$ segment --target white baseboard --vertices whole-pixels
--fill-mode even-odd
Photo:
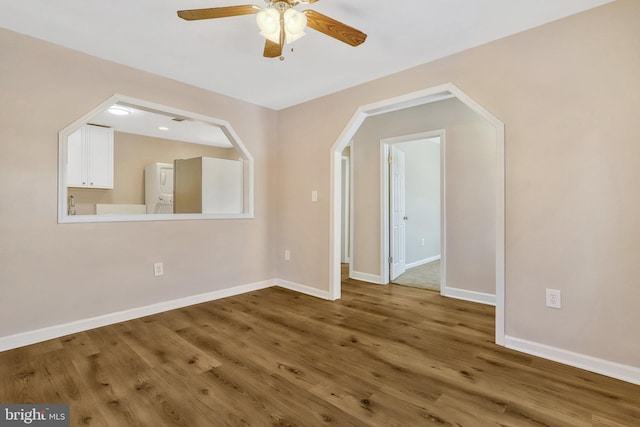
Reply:
[[[174,300],[149,305],[89,318],[7,336],[0,338],[0,351],[4,351],[96,328],[126,321],[163,312],[241,294],[274,286],[278,286],[322,299],[331,300],[329,292],[281,279],[268,280],[186,297]]]
[[[490,294],[456,288],[448,287],[445,286],[441,291],[441,295],[448,297],[465,300],[488,305],[496,306],[496,298],[495,294]]]
[[[7,336],[0,338],[0,351],[3,351],[36,343],[104,326],[175,309],[245,293],[270,287],[275,285],[276,280],[268,280],[186,297],[174,300],[149,305],[89,318]]]
[[[406,264],[406,268],[408,269],[416,267],[436,261],[441,259],[441,255],[437,255],[432,257],[431,257],[420,260],[410,263]]]
[[[350,278],[357,280],[378,284],[387,284],[381,275],[377,275],[366,273],[359,272],[355,271],[350,271]]]
[[[543,358],[590,371],[624,381],[634,384],[640,385],[640,368],[622,364],[554,347],[509,336],[505,336],[505,347]]]
[[[332,300],[328,291],[321,290],[297,283],[281,279],[275,279],[275,284],[280,287],[308,295],[327,300]]]

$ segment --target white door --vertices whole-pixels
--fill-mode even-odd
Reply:
[[[390,280],[394,280],[406,271],[405,254],[405,244],[406,234],[405,221],[407,220],[405,208],[405,153],[391,145],[390,173],[390,215],[391,219],[390,224],[390,252],[391,256],[390,269]]]

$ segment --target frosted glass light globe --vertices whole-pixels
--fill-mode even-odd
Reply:
[[[307,24],[307,19],[306,15],[291,8],[290,8],[285,11],[283,16],[286,35],[287,43],[290,43],[300,38],[305,35],[304,30]]]
[[[273,8],[266,8],[257,13],[256,19],[257,24],[261,31],[259,34],[275,43],[279,43],[280,33],[280,12]]]

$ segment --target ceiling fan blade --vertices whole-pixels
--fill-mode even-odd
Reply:
[[[192,20],[196,20],[228,17],[251,14],[255,14],[262,9],[256,5],[240,5],[238,6],[232,6],[202,9],[182,10],[177,12],[178,16],[183,19],[191,21]]]
[[[274,58],[279,57],[282,55],[282,48],[281,44],[275,43],[270,40],[266,39],[264,51],[264,57],[270,58]]]
[[[266,38],[264,53],[264,57],[273,58],[277,57],[281,57],[282,61],[282,53],[283,47],[285,43],[285,33],[284,18],[281,13],[280,20],[280,30],[279,43],[276,43]]]
[[[322,33],[352,46],[357,46],[361,44],[366,40],[367,36],[366,34],[354,28],[333,19],[318,12],[311,10],[305,10],[303,13],[307,16],[307,26]]]

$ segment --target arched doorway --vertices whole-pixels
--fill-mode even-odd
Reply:
[[[471,109],[486,119],[496,129],[496,246],[495,268],[496,318],[496,332],[495,339],[497,344],[504,345],[505,323],[504,319],[505,291],[504,236],[505,232],[504,209],[504,124],[471,98],[451,83],[446,84],[360,107],[356,112],[331,149],[331,189],[330,230],[330,295],[332,299],[339,299],[341,292],[340,261],[341,245],[341,170],[342,152],[367,117],[400,110],[411,107],[440,101],[448,98],[455,97]]]

